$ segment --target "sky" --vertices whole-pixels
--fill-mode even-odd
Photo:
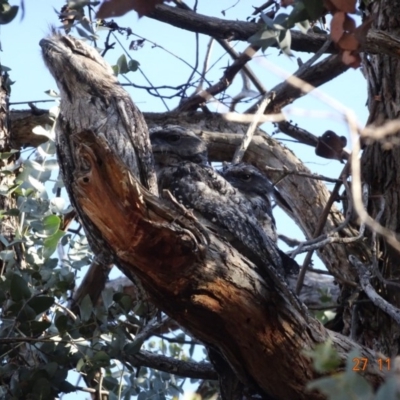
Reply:
[[[12,87],[10,102],[22,102],[51,99],[44,92],[50,89],[57,90],[55,82],[47,70],[41,57],[39,41],[49,33],[51,26],[60,26],[55,9],[59,11],[65,2],[61,0],[25,0],[25,16],[21,22],[20,15],[10,24],[0,26],[0,40],[1,44],[0,63],[10,68],[10,78],[16,82]],[[139,19],[134,11],[115,21],[122,27],[130,27],[134,33],[155,43],[146,42],[138,51],[128,50],[133,35],[128,40],[124,34],[117,37],[132,58],[140,63],[140,68],[153,85],[177,85],[183,83],[191,73],[191,69],[178,58],[184,59],[194,66],[196,55],[195,34],[145,17]],[[363,127],[368,115],[366,105],[366,81],[359,69],[351,69],[339,77],[321,87],[322,91],[353,110]],[[304,63],[313,54],[295,53],[295,58],[279,55],[277,49],[269,48],[264,54],[260,53],[249,64],[268,90],[283,80],[262,64],[264,59],[292,74],[297,68],[296,58],[300,57]],[[259,6],[263,1],[227,0],[212,1],[206,0],[199,0],[198,13],[234,20],[245,20],[253,11],[253,6]],[[313,148],[288,141],[289,137],[278,133],[279,138],[302,159],[308,168],[315,172],[337,178],[342,168],[342,164],[315,156]],[[292,116],[292,120],[318,137],[328,129],[333,130],[340,135],[348,136],[345,126],[340,120]],[[143,90],[135,89],[127,89],[135,102],[142,111],[153,112],[167,111],[162,101]],[[232,62],[222,51],[215,42],[210,60],[210,65],[218,61],[206,76],[214,83],[223,75],[223,68]],[[302,239],[302,234],[292,221],[277,209],[275,215],[279,232]],[[332,111],[329,107],[319,101],[312,96],[308,95],[296,101],[291,107],[300,110],[309,110]],[[199,70],[203,63],[205,50],[210,38],[200,34],[199,43]],[[108,52],[106,58],[112,65],[125,52],[117,43],[114,50]],[[133,82],[140,85],[149,85],[139,71],[126,75]],[[239,75],[228,93],[234,95],[240,92],[242,84]],[[104,47],[105,32],[99,32],[98,48]],[[248,44],[247,43],[232,43],[237,51],[242,51]],[[264,124],[262,128],[269,134],[274,130],[272,124]],[[177,99],[167,100],[168,108],[173,109],[177,104]],[[37,107],[46,108],[52,107],[52,103],[38,103]],[[27,105],[12,105],[12,108],[27,109]],[[19,0],[10,0],[10,4],[19,4]],[[315,257],[315,266],[322,266]],[[127,82],[124,78],[120,77],[122,84]],[[188,5],[192,7],[194,2],[188,1]],[[64,396],[65,400],[73,397]],[[162,92],[167,95],[173,92]]]

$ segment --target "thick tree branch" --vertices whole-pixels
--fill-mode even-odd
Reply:
[[[188,31],[200,33],[222,39],[247,41],[250,36],[254,34],[260,29],[262,25],[256,23],[241,21],[235,21],[217,18],[203,15],[190,11],[163,5],[158,5],[155,9],[148,17]],[[396,57],[400,57],[400,38],[385,31],[370,29],[368,32],[364,52],[378,54],[384,54]],[[328,36],[323,34],[317,34],[313,33],[303,34],[299,31],[291,30],[292,40],[291,50],[305,52],[317,52],[325,42]],[[326,51],[326,53],[337,53],[334,44],[331,44]]]
[[[315,180],[305,176],[298,177],[295,172],[309,176],[310,172],[295,155],[275,140],[266,136],[264,132],[258,130],[245,155],[245,161],[252,163],[264,172],[274,182],[279,181],[278,189],[294,211],[294,215],[290,215],[297,221],[307,238],[311,238],[315,230],[324,206],[329,198],[329,193],[325,185]],[[215,161],[230,161],[235,151],[247,129],[247,125],[225,121],[222,115],[218,114],[206,115],[202,112],[197,113],[148,113],[144,116],[149,127],[160,126],[171,124],[180,125],[191,129],[201,135],[208,145],[210,160]],[[348,261],[350,251],[356,254],[367,254],[371,252],[361,243],[355,243],[346,246],[338,244],[327,246],[318,253],[332,274],[341,276],[347,281],[354,281],[356,276]],[[286,128],[289,124],[285,124],[284,128],[286,132],[310,145],[316,145],[316,137],[309,133],[296,128],[292,134],[292,127]],[[334,207],[328,219],[324,233],[329,233],[343,222],[344,216]],[[347,237],[352,237],[358,233],[348,227],[342,233]],[[266,166],[280,170],[287,169],[293,173],[288,176],[284,173],[266,169]],[[12,135],[20,133],[12,131]]]
[[[206,344],[218,348],[228,361],[245,385],[258,388],[278,399],[323,399],[319,393],[306,393],[305,386],[308,381],[319,376],[313,370],[311,360],[304,355],[304,349],[310,349],[330,338],[341,357],[343,369],[348,350],[356,347],[364,357],[375,358],[377,354],[358,346],[347,338],[325,330],[319,322],[311,318],[277,275],[274,269],[267,268],[262,279],[256,271],[255,266],[210,231],[205,236],[196,223],[144,189],[108,148],[104,140],[87,131],[75,135],[77,159],[81,160],[74,172],[73,192],[76,200],[113,250],[120,266],[128,276],[137,275],[156,303],[171,317]],[[362,374],[375,386],[381,382],[382,374],[372,362]],[[288,381],[288,374],[295,377]],[[294,358],[297,368],[293,369]]]

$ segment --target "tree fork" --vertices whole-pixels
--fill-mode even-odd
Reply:
[[[306,384],[319,376],[313,369],[311,360],[304,354],[304,349],[311,349],[330,338],[340,355],[342,363],[337,372],[343,369],[347,353],[355,348],[367,359],[376,359],[377,355],[373,351],[359,346],[346,337],[327,330],[316,320],[312,318],[271,268],[267,275],[261,278],[256,271],[256,267],[211,231],[204,233],[194,218],[148,192],[117,158],[108,147],[106,141],[89,130],[74,135],[76,159],[81,160],[73,172],[72,190],[76,201],[111,248],[118,264],[127,276],[138,276],[156,304],[172,318],[205,343],[219,349],[244,383],[249,386],[255,386],[278,399],[324,399],[320,393],[306,393]],[[364,376],[375,386],[382,381],[382,373],[370,362]]]

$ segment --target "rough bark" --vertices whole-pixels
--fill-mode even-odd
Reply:
[[[396,146],[383,147],[381,142],[370,143],[366,148],[362,156],[363,179],[370,187],[369,211],[374,219],[378,213],[380,199],[384,199],[384,212],[379,223],[399,234],[400,230],[400,147]],[[370,113],[369,122],[378,125],[388,119],[398,119],[400,115],[400,82],[399,78],[400,64],[400,58],[379,53],[377,54],[364,54],[363,61],[368,83],[368,105]],[[358,341],[379,350],[391,355],[398,355],[400,350],[400,327],[384,312],[371,305],[358,310]],[[400,3],[384,0],[371,2],[364,16],[374,15],[373,28],[380,30],[382,35],[398,35],[400,27]],[[399,253],[382,241],[377,249],[379,268],[384,278],[397,282],[400,280]],[[394,306],[400,307],[400,298],[398,294],[398,288],[394,288],[375,279],[374,283],[377,291]]]
[[[236,146],[240,143],[241,137],[247,130],[247,125],[225,121],[223,116],[216,114],[206,115],[202,113],[187,114],[189,113],[168,114],[144,113],[145,118],[150,128],[171,124],[180,125],[191,129],[202,136],[207,143],[210,161],[231,161]],[[320,218],[323,209],[330,195],[323,182],[305,177],[299,177],[295,174],[286,176],[278,185],[280,192],[295,212],[291,216],[301,228],[307,238],[311,238]],[[277,141],[259,130],[248,150],[245,159],[259,167],[274,182],[281,178],[283,174],[269,171],[264,167],[278,168],[282,170],[286,168],[290,171],[312,174],[294,154]],[[319,255],[332,273],[338,277],[338,282],[343,284],[343,279],[354,282],[356,277],[346,257],[351,253],[346,250],[346,245],[338,244],[323,249]],[[324,231],[327,233],[344,221],[344,216],[333,206]],[[102,275],[94,271],[90,285],[85,285],[89,293],[98,292],[98,288],[103,287],[106,281]],[[303,132],[301,137],[304,143],[315,146],[318,138],[307,132]],[[352,245],[352,253],[359,254],[367,251],[361,241]],[[348,228],[340,234],[344,237],[350,237],[356,235],[356,230]],[[315,304],[315,300],[309,297],[303,297],[307,304]],[[337,293],[337,287],[331,286],[330,293]],[[87,295],[86,290],[80,297]],[[18,135],[17,131],[13,133]]]
[[[195,220],[146,191],[109,149],[106,142],[91,132],[87,131],[75,134],[74,151],[79,162],[69,166],[74,177],[72,188],[74,197],[113,250],[124,273],[128,276],[137,275],[158,306],[185,328],[205,343],[218,349],[229,362],[244,384],[280,399],[322,399],[321,394],[305,392],[305,384],[318,376],[313,370],[310,359],[304,355],[304,349],[311,349],[317,344],[331,338],[342,359],[342,368],[348,351],[355,347],[366,357],[372,359],[378,355],[360,347],[344,336],[328,331],[317,321],[310,317],[306,310],[271,268],[263,280],[257,273],[255,265],[245,259],[221,238],[216,236],[210,231],[204,232]],[[372,363],[364,376],[375,386],[381,381],[382,375]],[[103,194],[101,199],[97,196],[98,190]]]
[[[9,95],[4,85],[4,73],[0,73],[0,153],[7,153],[12,150],[11,140],[10,125],[9,106],[8,108]],[[10,243],[12,242],[15,235],[15,231],[17,224],[16,218],[11,216],[4,215],[1,220],[0,227],[0,234]],[[16,201],[14,196],[10,194],[0,196],[0,209],[6,211],[16,207]],[[15,178],[15,172],[7,174],[0,173],[0,186],[5,187],[10,187],[13,185]],[[14,154],[15,155],[9,154],[9,157],[0,160],[0,164],[1,168],[12,170],[14,164],[18,157],[18,153]],[[15,258],[21,262],[21,254],[19,244],[8,250],[15,249]],[[5,272],[2,259],[0,262],[0,268],[1,274]],[[5,248],[4,244],[0,242],[0,250],[4,250]]]
[[[149,17],[176,27],[190,31],[207,35],[222,39],[247,41],[247,39],[258,31],[263,26],[258,23],[228,20],[202,15],[191,11],[159,4],[148,17]],[[377,25],[377,29],[372,29],[368,32],[365,47],[365,51],[372,54],[383,54],[396,57],[400,56],[400,42],[395,32],[389,32]],[[323,46],[329,35],[312,33],[302,34],[302,32],[291,30],[292,41],[291,50],[316,53]],[[333,53],[337,52],[333,43],[326,51],[328,53]]]

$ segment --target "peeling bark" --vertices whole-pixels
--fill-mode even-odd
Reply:
[[[74,182],[72,186],[74,197],[110,246],[127,276],[137,275],[158,306],[180,324],[205,343],[220,350],[244,384],[258,389],[279,399],[320,399],[325,398],[317,393],[306,393],[305,386],[308,381],[319,377],[313,370],[310,359],[304,355],[304,349],[311,349],[317,344],[331,338],[342,359],[342,368],[348,351],[355,347],[366,357],[372,359],[378,356],[369,350],[360,347],[344,336],[328,331],[317,321],[310,317],[305,308],[292,294],[271,268],[263,279],[257,274],[255,265],[247,260],[221,238],[209,231],[205,233],[195,221],[145,190],[108,148],[106,142],[91,132],[87,131],[75,134],[75,151],[80,162],[73,168]],[[382,380],[382,373],[370,362],[364,376],[375,386]],[[98,190],[103,194],[101,199],[97,196]]]

